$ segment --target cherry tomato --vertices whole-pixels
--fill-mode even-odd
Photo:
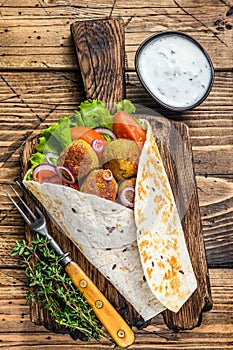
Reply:
[[[71,135],[72,140],[82,139],[92,146],[92,143],[94,139],[105,141],[104,137],[96,131],[93,129],[87,127],[81,126],[77,126],[70,129]]]
[[[113,122],[113,130],[115,134],[118,138],[124,138],[132,140],[139,144],[142,147],[146,139],[146,132],[141,126],[135,119],[134,117],[123,111],[119,111],[115,114]]]
[[[49,182],[49,179],[53,178],[55,175],[54,171],[46,170],[40,170],[36,175],[36,181],[40,183],[47,182]]]

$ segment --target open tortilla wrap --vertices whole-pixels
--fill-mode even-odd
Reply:
[[[135,207],[134,211],[121,205],[90,194],[86,194],[65,186],[46,183],[42,184],[24,179],[24,185],[35,195],[55,221],[62,232],[68,236],[86,257],[115,287],[146,321],[167,308],[176,312],[196,289],[196,281],[185,242],[184,235],[169,182],[161,160],[157,146],[153,136],[152,129],[147,121],[143,121],[147,128],[147,138],[140,157],[136,184],[135,201]]]

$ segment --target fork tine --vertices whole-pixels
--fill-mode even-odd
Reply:
[[[40,217],[44,219],[44,215],[43,214],[39,208],[36,204],[34,200],[27,190],[25,189],[24,185],[20,183],[16,180],[15,182],[18,186],[28,198],[29,198],[35,209],[39,215]],[[33,214],[32,211],[31,213]],[[36,217],[35,218],[36,220]]]
[[[8,197],[12,202],[19,212],[25,221],[28,225],[31,225],[31,222],[20,207],[15,201],[10,194],[6,191],[4,192],[6,193]]]
[[[21,197],[12,185],[10,185],[10,186],[12,190],[20,201],[30,214],[35,221],[37,219],[35,215],[31,210],[26,203]]]

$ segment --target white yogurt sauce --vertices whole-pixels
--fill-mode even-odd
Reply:
[[[208,89],[211,81],[211,67],[207,58],[200,48],[192,41],[189,38],[175,34],[167,34],[156,38],[148,43],[141,52],[138,58],[138,67],[141,77],[149,90],[156,97],[163,103],[171,107],[182,108],[187,108],[198,102],[204,96]]]

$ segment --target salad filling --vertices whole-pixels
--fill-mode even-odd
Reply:
[[[133,181],[130,190],[123,189],[121,183],[126,180],[130,180],[136,177],[141,150],[146,139],[146,130],[140,125],[139,120],[132,115],[136,109],[134,105],[128,100],[123,100],[116,104],[116,110],[115,114],[110,114],[103,102],[95,100],[91,102],[87,101],[81,103],[79,107],[72,116],[68,115],[46,129],[42,131],[42,134],[36,147],[36,152],[30,157],[31,167],[27,174],[26,180],[32,180],[42,183],[46,182],[71,187],[81,192],[93,194],[106,199],[117,202],[129,208],[134,208],[134,193],[135,181]]]

